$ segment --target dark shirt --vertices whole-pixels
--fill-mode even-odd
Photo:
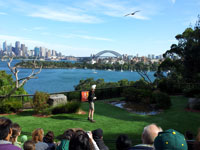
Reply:
[[[95,92],[93,91],[89,91],[88,102],[94,102]]]

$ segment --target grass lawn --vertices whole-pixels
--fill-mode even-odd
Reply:
[[[200,113],[192,112],[188,112],[184,110],[187,103],[187,99],[181,96],[172,96],[172,105],[170,109],[163,112],[157,115],[153,116],[147,116],[130,113],[125,110],[118,108],[106,103],[98,100],[95,104],[95,113],[94,118],[96,121],[96,123],[90,123],[87,119],[87,114],[83,115],[73,114],[66,114],[54,115],[48,118],[41,118],[32,116],[33,111],[27,111],[20,113],[16,115],[12,115],[4,116],[10,118],[14,122],[19,123],[22,128],[22,134],[28,135],[31,139],[31,132],[36,128],[44,128],[45,133],[49,130],[53,130],[56,136],[57,136],[63,133],[66,129],[71,128],[82,128],[87,131],[96,129],[97,128],[102,128],[104,132],[104,139],[109,147],[112,149],[115,149],[115,144],[114,142],[118,135],[122,133],[128,134],[131,138],[134,144],[137,144],[141,142],[140,140],[143,127],[151,123],[155,123],[162,127],[165,130],[171,128],[179,131],[184,134],[186,130],[192,131],[195,135],[199,126],[200,128]],[[89,107],[87,102],[82,104],[82,109],[87,112]],[[113,142],[109,142],[111,139]]]

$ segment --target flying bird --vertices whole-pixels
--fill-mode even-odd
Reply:
[[[130,13],[129,13],[123,16],[135,15],[137,12],[140,12],[140,10],[137,10],[137,11]]]

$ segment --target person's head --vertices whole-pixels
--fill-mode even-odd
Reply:
[[[190,131],[186,131],[185,134],[186,139],[189,140],[193,140],[193,135]]]
[[[157,137],[158,133],[162,131],[162,128],[158,127],[156,124],[151,124],[145,127],[144,128],[142,135],[142,140],[143,144],[151,144],[151,146],[154,142],[154,139]]]
[[[126,150],[130,147],[132,146],[132,142],[130,138],[129,139],[128,135],[124,134],[120,134],[122,135],[119,135],[116,141],[116,149],[119,150]]]
[[[199,128],[197,133],[196,140],[198,142],[200,142],[200,128]]]
[[[0,140],[5,140],[9,141],[12,134],[12,127],[11,129],[12,125],[12,121],[10,119],[2,117],[0,117]]]
[[[29,140],[25,142],[23,146],[23,149],[26,150],[35,150],[35,143],[33,141]]]
[[[168,129],[168,130],[161,132],[159,132],[158,136],[155,138],[154,143],[155,150],[187,150],[188,148],[187,143],[185,139],[184,135],[183,135],[177,131],[172,129]]]
[[[80,130],[76,131],[74,135],[72,137],[69,144],[69,150],[91,150],[90,140],[88,134],[83,131]]]
[[[29,138],[25,135],[21,136],[21,140],[20,138],[21,143],[25,143],[28,139]]]
[[[99,139],[103,138],[103,130],[100,128],[97,129],[92,131],[93,138],[95,139]]]
[[[92,85],[91,88],[93,92],[96,88],[96,85]]]
[[[49,143],[53,143],[54,141],[54,132],[52,131],[48,131],[48,132],[45,136],[43,140],[44,142]]]
[[[70,140],[74,134],[75,133],[74,130],[70,129],[69,129],[65,131],[62,136],[62,139]]]
[[[13,123],[11,129],[12,127],[12,135],[10,140],[12,143],[13,145],[14,143],[15,141],[16,143],[17,138],[21,133],[21,126],[20,128],[19,124],[15,123]]]
[[[43,129],[41,128],[37,128],[39,129],[35,129],[32,133],[32,141],[34,141],[36,143],[40,141],[41,143],[43,141],[44,133]]]

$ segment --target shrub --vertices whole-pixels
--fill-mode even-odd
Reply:
[[[184,95],[187,97],[197,97],[198,96],[200,92],[200,88],[191,88],[187,89],[184,89]]]
[[[20,101],[10,101],[6,100],[8,101],[4,101],[0,103],[0,113],[7,113],[16,112],[20,109],[22,108],[22,102]]]
[[[81,97],[80,91],[75,91],[71,92],[68,92],[67,95],[68,100],[70,101],[74,99],[80,99],[80,95]]]
[[[150,104],[151,100],[151,93],[153,93],[149,90],[141,89],[137,89],[133,87],[131,87],[126,89],[125,89],[123,93],[122,94],[123,97],[125,97],[125,100],[132,103],[148,104]]]
[[[33,100],[33,107],[34,111],[38,114],[43,114],[43,113],[49,106],[47,103],[48,100],[50,96],[48,93],[40,92],[37,91],[34,95]]]
[[[160,91],[170,94],[172,94],[181,93],[182,91],[181,86],[180,88],[175,80],[171,80],[166,78],[162,79],[158,82],[158,89],[160,89]]]
[[[142,79],[138,80],[132,85],[139,89],[151,89],[150,85]]]
[[[56,114],[67,113],[73,113],[77,112],[80,108],[81,104],[80,101],[76,101],[74,100],[70,102],[67,102],[67,103],[63,105],[64,104],[60,105],[59,105],[53,108],[52,110],[52,114]]]
[[[154,91],[156,92],[153,92],[152,96],[153,100],[152,102],[156,104],[155,108],[158,109],[166,109],[170,108],[171,104],[171,100],[168,94],[158,91]]]

